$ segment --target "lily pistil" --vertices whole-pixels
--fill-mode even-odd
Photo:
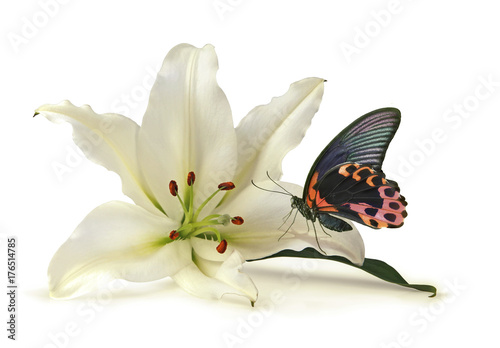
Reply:
[[[172,241],[179,239],[181,240],[195,237],[216,240],[220,243],[215,249],[222,254],[226,251],[228,243],[226,239],[223,239],[217,226],[225,226],[231,222],[235,225],[239,225],[243,224],[244,220],[241,216],[232,217],[227,214],[213,214],[200,218],[200,214],[204,208],[219,192],[232,190],[236,187],[233,182],[224,182],[219,184],[216,191],[212,194],[197,208],[194,207],[194,192],[193,188],[196,178],[195,173],[191,171],[187,176],[187,185],[188,189],[183,201],[179,194],[176,180],[171,180],[169,184],[169,188],[171,195],[177,198],[182,207],[184,214],[182,225],[176,230],[171,231],[169,236]]]

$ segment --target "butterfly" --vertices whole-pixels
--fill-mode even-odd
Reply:
[[[339,217],[348,219],[376,229],[384,227],[394,228],[401,227],[404,219],[407,215],[405,208],[407,204],[405,199],[400,193],[400,189],[397,183],[386,178],[381,168],[387,149],[399,126],[401,117],[400,111],[395,108],[382,108],[359,117],[336,136],[324,149],[317,158],[311,168],[304,186],[303,196],[299,197],[287,192],[291,196],[291,204],[292,210],[287,216],[285,220],[290,217],[294,209],[301,213],[307,220],[312,222],[315,231],[314,223],[317,219],[321,226],[337,232],[352,230],[351,225]]]

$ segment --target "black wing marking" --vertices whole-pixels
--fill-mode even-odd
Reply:
[[[388,227],[393,228],[402,226],[404,219],[407,215],[405,208],[407,204],[404,198],[400,193],[396,182],[387,180],[382,172],[374,171],[371,166],[352,163],[346,163],[337,166],[328,171],[324,176],[315,186],[317,193],[314,204],[320,219],[321,215],[335,215],[347,218],[374,228]],[[329,220],[323,217],[324,222]],[[325,227],[332,229],[327,224]]]

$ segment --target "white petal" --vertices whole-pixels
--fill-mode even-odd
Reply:
[[[159,206],[144,179],[138,166],[136,154],[136,142],[139,126],[131,120],[121,115],[115,114],[97,114],[87,105],[80,107],[76,107],[68,101],[55,105],[44,105],[37,109],[35,113],[40,113],[55,123],[68,122],[73,126],[73,139],[87,157],[94,162],[118,174],[122,181],[122,189],[125,194],[133,199],[135,203],[156,214],[161,214],[155,206]]]
[[[299,144],[311,122],[312,118],[317,111],[322,98],[325,80],[317,78],[307,78],[292,84],[287,92],[282,96],[273,98],[269,104],[258,106],[252,110],[246,117],[242,119],[236,130],[238,145],[238,168],[234,180],[235,184],[240,188],[250,184],[250,180],[258,181],[266,179],[266,171],[270,176],[278,180],[282,174],[281,161],[288,152]]]
[[[218,64],[213,47],[208,45],[200,49],[183,43],[173,48],[168,54],[154,84],[139,136],[139,159],[147,180],[165,210],[173,219],[180,219],[182,212],[176,198],[171,196],[168,190],[169,180],[176,180],[179,186],[179,191],[183,193],[186,187],[186,177],[189,171],[194,171],[196,175],[195,193],[195,205],[199,205],[204,199],[216,190],[219,183],[232,179],[236,162],[236,138],[229,105],[226,96],[217,84],[216,75]],[[217,204],[215,199],[211,204]]]
[[[244,260],[240,253],[235,250],[229,254],[225,253],[225,260],[221,262],[205,260],[200,256],[193,252],[195,265],[191,265],[183,269],[172,277],[184,290],[193,295],[205,298],[214,299],[219,299],[225,294],[235,294],[247,297],[252,302],[257,301],[257,289],[249,276],[241,271]],[[217,242],[210,241],[204,241],[212,245],[214,252]]]
[[[104,282],[114,279],[122,279],[139,282],[160,279],[173,274],[192,263],[191,252],[191,244],[187,241],[177,241],[166,244],[171,230],[178,227],[178,223],[172,221],[165,216],[161,217],[152,214],[140,207],[119,201],[114,201],[102,205],[93,210],[79,225],[70,237],[59,249],[54,256],[49,266],[48,274],[51,297],[62,298],[74,297],[96,289]]]
[[[364,257],[364,243],[357,229],[351,224],[353,230],[340,233],[324,229],[330,236],[326,235],[317,221],[316,226],[316,236],[310,222],[308,227],[305,218],[299,213],[295,216],[296,210],[292,213],[284,225],[282,220],[291,210],[290,196],[261,190],[252,186],[248,186],[237,195],[230,205],[224,202],[219,209],[233,216],[237,215],[242,216],[245,222],[239,226],[230,225],[221,229],[222,236],[228,241],[228,245],[241,252],[246,260],[257,259],[272,255],[282,250],[289,249],[299,251],[307,247],[311,247],[324,252],[328,255],[336,255],[345,257],[356,264],[362,264]],[[301,186],[283,182],[277,182],[294,195],[300,196],[302,191]],[[267,189],[276,189],[273,183],[265,182],[260,182],[256,184]],[[284,233],[289,228],[288,233]]]

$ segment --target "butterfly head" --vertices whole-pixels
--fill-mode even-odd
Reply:
[[[299,207],[301,203],[301,199],[297,196],[293,196],[292,194],[291,200],[290,198],[291,204],[292,209],[295,209]]]

